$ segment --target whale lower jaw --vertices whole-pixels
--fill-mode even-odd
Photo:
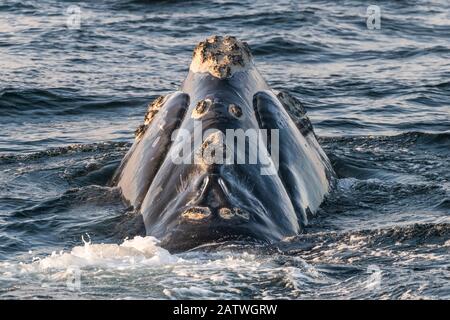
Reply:
[[[173,230],[165,235],[161,238],[160,245],[173,253],[194,249],[201,246],[227,243],[234,242],[257,243],[272,243],[272,241],[260,238],[253,228],[246,228],[234,226],[220,226],[212,228],[206,225],[199,225],[185,230],[181,229],[183,228]]]

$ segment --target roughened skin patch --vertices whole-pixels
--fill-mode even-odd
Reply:
[[[286,92],[282,91],[281,91],[276,95],[279,100],[283,105],[288,112],[289,113],[297,118],[301,118],[306,115],[306,111],[302,103],[297,99],[293,96]]]
[[[181,215],[181,217],[187,220],[196,221],[202,220],[208,218],[211,214],[211,210],[207,207],[195,207],[185,210]]]
[[[249,213],[239,208],[231,208],[233,209],[227,208],[221,208],[219,211],[219,216],[223,219],[228,220],[238,218],[246,220],[249,220]]]
[[[294,122],[301,133],[305,136],[310,133],[314,133],[312,125],[306,113],[305,108],[301,102],[293,96],[286,92],[280,91],[277,95],[277,97]]]
[[[148,109],[144,119],[144,125],[146,125],[150,124],[153,119],[160,109],[165,101],[166,96],[160,96],[154,100],[148,107]]]
[[[206,99],[198,102],[191,115],[192,118],[197,119],[203,116],[211,106],[212,105],[212,101],[210,99]]]
[[[245,70],[249,68],[253,65],[251,52],[247,43],[238,40],[232,36],[213,36],[208,38],[204,41],[199,43],[194,50],[192,62],[189,69],[193,72],[208,72],[213,76],[222,79],[230,77],[236,72]]]
[[[164,103],[166,99],[166,96],[158,96],[150,105],[149,103],[148,109],[144,118],[144,124],[140,125],[135,131],[135,138],[138,139],[143,135],[148,127],[148,126],[156,115]]]

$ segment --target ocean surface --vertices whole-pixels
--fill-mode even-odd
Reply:
[[[447,0],[371,1],[380,8],[381,30],[367,28],[367,1],[252,1],[51,1],[1,0],[0,5],[0,298],[81,299],[183,298],[392,299],[450,299],[450,4]],[[323,147],[339,176],[338,184],[303,234],[271,245],[240,243],[209,244],[188,252],[171,254],[159,246],[155,237],[122,237],[115,227],[127,218],[127,208],[120,200],[119,191],[107,185],[133,140],[133,132],[143,119],[147,104],[159,95],[176,90],[187,73],[193,49],[198,42],[213,34],[237,36],[250,44],[258,68],[274,89],[286,89],[303,101]],[[73,15],[77,10],[81,11],[79,27]]]

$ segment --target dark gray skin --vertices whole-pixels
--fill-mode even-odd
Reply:
[[[328,159],[318,143],[301,103],[286,93],[274,94],[255,67],[246,45],[233,38],[214,37],[197,46],[197,54],[203,54],[210,57],[217,52],[208,49],[209,45],[236,42],[231,53],[233,58],[242,51],[244,63],[238,64],[236,68],[232,65],[221,74],[211,72],[200,72],[192,67],[180,90],[157,101],[150,107],[146,122],[138,131],[136,140],[117,171],[114,181],[121,188],[124,199],[142,216],[147,234],[160,239],[162,245],[172,251],[186,250],[204,243],[234,239],[255,239],[272,242],[298,234],[308,222],[308,216],[316,211],[331,187],[334,173]],[[210,129],[215,129],[225,133],[225,129],[279,129],[279,171],[272,175],[261,175],[261,170],[265,165],[259,161],[255,164],[208,164],[204,163],[176,164],[171,158],[173,152],[179,152],[172,139],[180,129],[190,132],[194,146],[194,123],[201,120],[203,133]],[[205,143],[193,147],[191,157],[205,147]],[[228,67],[226,59],[225,63],[213,65],[214,69]]]

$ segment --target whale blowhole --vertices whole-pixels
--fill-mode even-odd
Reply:
[[[253,65],[250,49],[247,43],[239,40],[233,36],[212,36],[199,43],[194,50],[192,62],[190,66],[190,70],[195,73],[199,72],[203,73],[208,72],[213,76],[222,79],[230,77],[236,72],[246,70]]]

